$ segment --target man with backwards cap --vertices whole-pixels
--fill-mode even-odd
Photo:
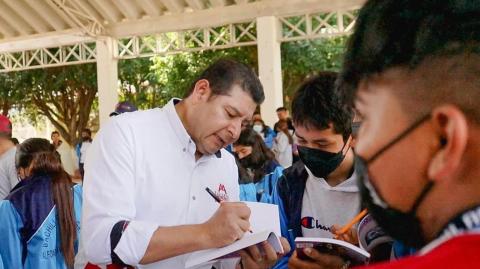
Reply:
[[[11,139],[12,135],[12,125],[10,121],[6,116],[0,115],[0,199],[4,199],[10,192],[11,189],[19,182],[15,165],[15,157],[16,149],[15,145]]]

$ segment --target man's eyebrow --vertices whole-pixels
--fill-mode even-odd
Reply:
[[[228,105],[227,108],[234,110],[235,113],[239,115],[241,115],[241,112],[236,108],[232,106]]]

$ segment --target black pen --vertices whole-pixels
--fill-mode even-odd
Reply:
[[[215,199],[216,202],[220,203],[223,201],[209,188],[207,186],[205,190],[210,194],[211,197],[212,195],[213,199]],[[252,230],[249,230],[250,233],[253,233]]]
[[[207,186],[205,190],[214,198],[216,202],[220,203],[223,201],[209,188]]]

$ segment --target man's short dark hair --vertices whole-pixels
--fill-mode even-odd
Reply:
[[[284,107],[280,107],[275,110],[277,111],[275,112],[286,111],[288,110]]]
[[[198,78],[193,83],[190,89],[187,93],[185,97],[190,96],[194,89],[196,83],[200,80],[204,79],[208,81],[213,95],[227,95],[231,90],[233,85],[237,85],[241,87],[243,91],[247,92],[252,98],[255,103],[259,106],[265,99],[263,87],[258,77],[253,70],[253,69],[245,64],[229,59],[222,59],[215,62],[202,72]]]
[[[357,89],[360,82],[393,67],[404,67],[409,70],[413,70],[424,61],[442,57],[448,58],[453,55],[479,55],[480,49],[480,0],[446,0],[442,1],[434,0],[369,0],[360,11],[356,23],[355,30],[349,41],[339,85],[341,89],[349,100],[353,100]],[[434,94],[436,90],[429,88],[430,94]]]
[[[308,129],[316,129],[321,130],[328,129],[331,123],[335,132],[342,135],[345,142],[351,134],[351,125],[353,116],[353,112],[350,106],[344,105],[339,97],[335,88],[335,82],[338,74],[334,72],[321,72],[319,75],[315,76],[304,83],[296,92],[292,101],[292,115],[293,121],[296,126],[303,126]]]
[[[51,134],[52,137],[54,134],[60,135],[58,131],[53,131]]]

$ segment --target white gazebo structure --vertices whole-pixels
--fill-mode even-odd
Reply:
[[[275,109],[283,105],[280,44],[287,41],[344,35],[351,32],[355,19],[354,13],[366,0],[0,0],[0,72],[6,72],[39,68],[97,62],[97,68],[100,123],[105,122],[118,100],[118,79],[117,60],[190,51],[196,51],[254,45],[258,46],[259,75],[265,89],[266,100],[262,107],[262,115],[266,122],[270,124],[276,121]]]

